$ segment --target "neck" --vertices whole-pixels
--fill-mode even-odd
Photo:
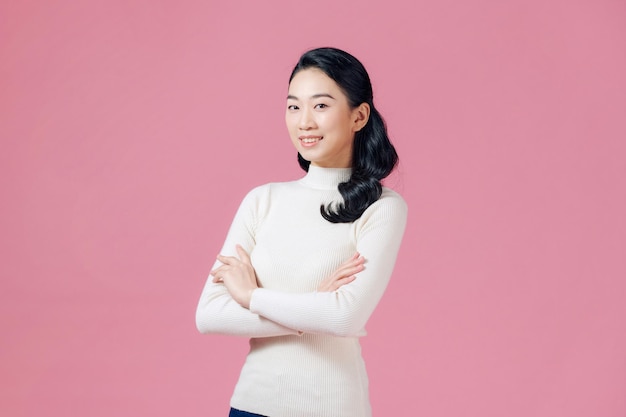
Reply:
[[[352,168],[325,168],[313,165],[310,165],[307,173],[301,181],[302,184],[318,189],[336,189],[339,183],[349,181],[352,172]]]

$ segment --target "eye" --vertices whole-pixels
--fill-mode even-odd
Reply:
[[[291,111],[294,111],[299,109],[298,106],[294,105],[288,105],[287,109]]]
[[[324,109],[328,107],[329,107],[329,106],[323,103],[320,103],[315,106],[316,109]]]

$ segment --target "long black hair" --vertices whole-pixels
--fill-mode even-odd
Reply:
[[[311,50],[303,54],[294,68],[289,79],[289,83],[299,71],[312,68],[321,70],[338,85],[347,97],[352,109],[366,102],[370,108],[369,120],[364,127],[355,134],[352,157],[352,173],[349,181],[338,184],[338,189],[344,201],[336,206],[330,205],[320,207],[321,215],[331,223],[349,223],[357,220],[370,205],[379,199],[382,193],[381,180],[388,176],[397,164],[398,158],[396,151],[389,139],[383,118],[374,106],[372,86],[369,76],[361,62],[347,52],[334,48],[325,47]],[[310,163],[298,153],[298,161],[303,170],[308,171]]]

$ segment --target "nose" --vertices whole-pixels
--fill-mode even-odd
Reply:
[[[303,109],[300,113],[300,117],[298,126],[300,130],[309,130],[314,128],[315,127],[315,123],[314,118],[310,110],[308,109]]]

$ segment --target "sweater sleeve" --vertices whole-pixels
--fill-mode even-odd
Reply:
[[[356,242],[357,251],[366,259],[365,268],[354,281],[333,292],[287,293],[261,288],[255,290],[251,298],[250,311],[289,328],[308,333],[317,333],[341,336],[354,336],[364,334],[364,326],[384,293],[392,272],[405,228],[407,216],[407,205],[400,196],[392,192],[386,198],[382,198],[370,206],[355,224]]]
[[[252,312],[242,307],[231,297],[223,283],[213,283],[209,275],[200,297],[196,312],[196,326],[201,333],[212,333],[251,337],[267,337],[285,335],[298,334],[298,332]],[[227,256],[236,256],[235,244],[240,244],[249,254],[255,245],[254,232],[260,207],[263,203],[263,187],[258,187],[251,191],[244,199],[239,208],[231,225],[221,252],[220,253]],[[213,267],[214,269],[222,264],[217,261]]]

